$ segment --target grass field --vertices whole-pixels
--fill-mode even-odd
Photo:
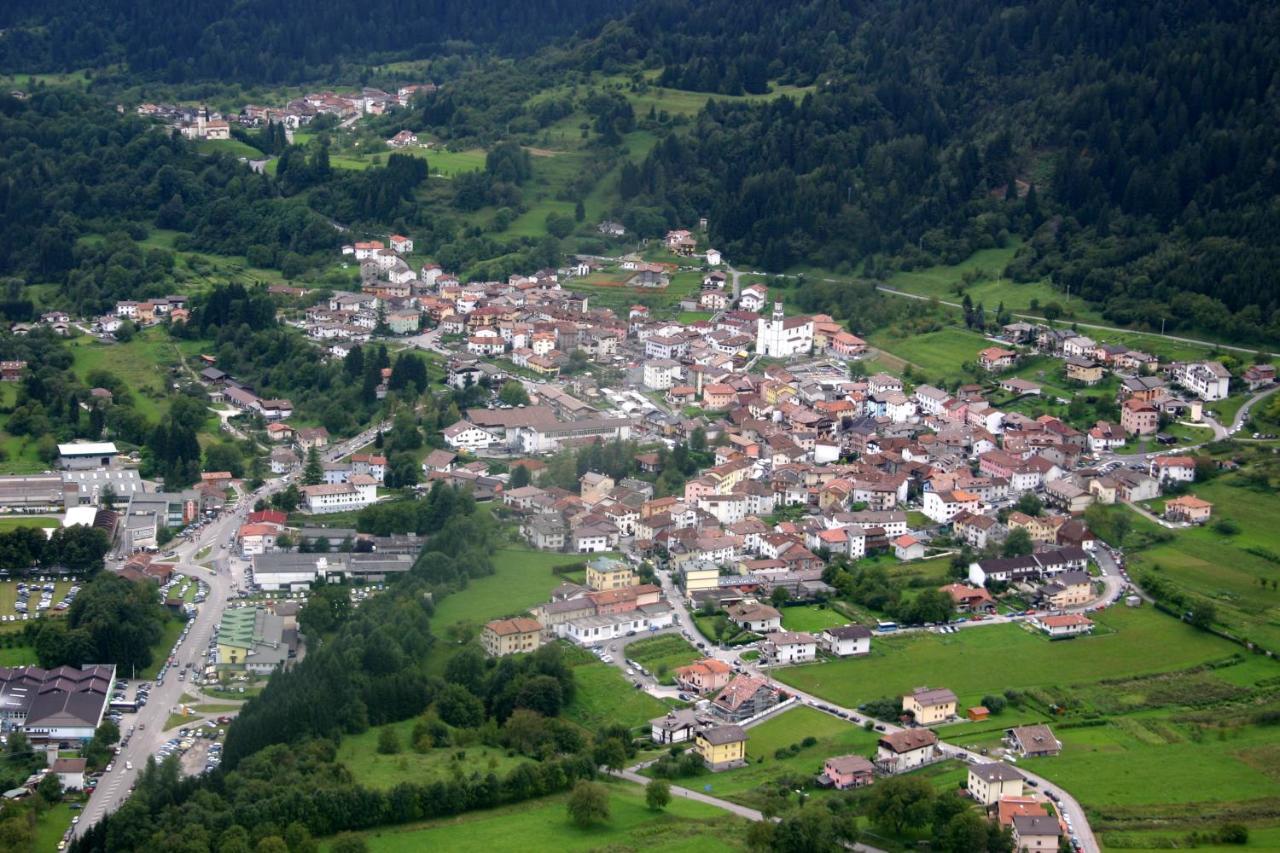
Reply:
[[[873,639],[871,654],[863,658],[774,670],[775,678],[848,707],[883,696],[900,695],[922,685],[951,688],[960,698],[962,708],[977,704],[983,694],[1007,690],[1062,685],[1178,669],[1231,656],[1239,650],[1234,644],[1197,630],[1150,608],[1131,609],[1114,608],[1094,615],[1100,631],[1094,636],[1054,643],[1018,625],[1001,625],[967,629],[951,635],[922,633]]]
[[[871,335],[867,340],[874,346],[913,365],[921,371],[930,382],[942,381],[948,382],[967,378],[961,368],[962,364],[975,362],[978,352],[991,344],[979,334],[958,328],[945,328],[938,331],[905,337],[882,331]]]
[[[1245,487],[1240,475],[1227,475],[1193,487],[1194,494],[1214,504],[1214,518],[1231,520],[1240,531],[1232,535],[1222,534],[1211,525],[1175,531],[1173,540],[1133,555],[1130,562],[1137,568],[1146,569],[1190,592],[1210,598],[1217,608],[1219,621],[1229,629],[1275,650],[1280,648],[1280,592],[1270,583],[1280,576],[1280,530],[1274,522],[1280,510],[1280,497],[1272,491],[1263,492]]]
[[[0,648],[0,666],[22,666],[35,665],[39,662],[33,647],[26,646]]]
[[[143,671],[138,673],[138,677],[144,680],[154,680],[160,668],[170,655],[173,646],[186,623],[182,620],[177,618],[171,618],[163,625],[163,633],[159,641],[152,647],[154,656],[152,663]]]
[[[748,805],[761,805],[763,795],[758,789],[785,778],[801,777],[808,779],[820,773],[824,759],[832,756],[850,754],[868,756],[874,753],[878,734],[806,706],[800,706],[789,710],[747,730],[747,766],[697,778],[697,787],[709,784],[711,795],[720,796]],[[808,736],[817,740],[814,745],[802,748],[794,755],[776,758],[776,751],[802,742]]]
[[[668,706],[645,692],[634,688],[617,667],[599,662],[591,662],[577,666],[573,669],[576,686],[574,700],[564,709],[564,716],[593,731],[607,724],[620,724],[632,728],[645,726],[649,720],[667,713]]]
[[[363,837],[371,853],[412,853],[423,850],[476,851],[482,853],[517,848],[535,851],[610,851],[659,850],[687,853],[741,850],[748,823],[714,807],[674,797],[663,813],[647,809],[641,787],[624,783],[609,783],[610,819],[585,830],[570,823],[565,806],[567,795],[558,795],[498,809],[469,813],[455,818],[364,833]]]
[[[661,683],[666,684],[674,683],[674,678],[671,674],[676,668],[684,666],[703,657],[700,653],[682,637],[671,634],[636,641],[626,646],[626,657],[642,665],[658,678]]]
[[[7,532],[22,527],[47,528],[56,528],[61,526],[61,519],[45,516],[21,515],[0,516],[0,532]]]
[[[163,329],[151,328],[140,333],[126,344],[101,344],[89,338],[81,338],[71,341],[69,345],[74,358],[73,371],[83,382],[95,369],[112,373],[126,384],[132,393],[135,409],[152,421],[159,419],[168,409],[169,389],[166,384],[176,366],[181,362],[182,352],[177,342],[171,340]]]
[[[416,753],[410,746],[415,721],[411,719],[381,727],[374,727],[360,734],[343,736],[336,759],[349,769],[357,783],[375,789],[388,789],[402,782],[426,783],[469,775],[473,772],[494,772],[500,777],[528,758],[508,757],[505,749],[478,745],[433,749],[425,753]],[[398,734],[401,746],[399,754],[380,754],[376,749],[381,728],[391,728]]]
[[[792,631],[816,633],[826,628],[847,624],[849,620],[836,611],[823,607],[810,605],[785,607],[781,609],[782,617],[782,626],[785,630]]]
[[[472,580],[465,589],[446,597],[437,606],[434,623],[442,628],[459,622],[469,622],[478,625],[495,618],[521,614],[534,605],[544,601],[551,590],[563,580],[550,572],[552,567],[575,562],[575,556],[515,547],[499,549],[494,556],[495,574]]]
[[[36,822],[35,831],[35,850],[44,853],[55,851],[63,835],[70,826],[72,816],[78,813],[70,809],[69,804],[64,802],[57,805],[40,814]]]
[[[197,141],[196,146],[199,151],[206,154],[217,153],[225,153],[236,157],[257,160],[265,159],[266,155],[261,151],[237,139],[217,140],[206,140]]]

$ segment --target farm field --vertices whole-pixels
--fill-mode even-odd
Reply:
[[[426,783],[453,778],[476,771],[486,773],[491,771],[501,776],[527,759],[519,756],[509,757],[506,750],[482,745],[437,748],[424,753],[415,752],[411,747],[412,733],[416,721],[412,719],[369,729],[361,734],[343,736],[336,758],[349,769],[357,783],[375,789],[389,789],[402,782]],[[401,748],[398,754],[382,754],[377,751],[378,738],[383,727],[397,732]]]
[[[1227,475],[1192,487],[1193,494],[1214,504],[1214,520],[1228,519],[1239,531],[1233,534],[1220,533],[1212,521],[1208,526],[1173,531],[1173,540],[1130,555],[1131,565],[1139,571],[1147,570],[1187,591],[1213,600],[1220,624],[1273,650],[1280,649],[1280,593],[1273,584],[1280,569],[1280,531],[1274,521],[1280,509],[1280,498],[1272,491],[1259,491],[1245,486],[1241,475]]]
[[[632,642],[626,648],[626,657],[641,664],[659,679],[661,683],[668,684],[675,683],[671,672],[700,658],[701,654],[683,638],[673,633]]]
[[[568,795],[558,795],[494,810],[474,812],[451,819],[401,827],[383,829],[361,834],[371,853],[407,853],[425,850],[477,851],[481,853],[512,848],[515,838],[522,849],[571,851],[660,849],[677,853],[697,853],[744,849],[735,842],[745,837],[746,821],[711,806],[675,798],[663,812],[654,812],[645,807],[643,790],[638,786],[621,783],[609,783],[610,819],[585,830],[570,823],[564,806]]]
[[[594,661],[577,665],[574,669],[576,691],[573,700],[565,707],[563,716],[593,731],[605,725],[618,724],[633,728],[646,726],[649,720],[667,713],[668,706],[644,691],[636,690],[616,666]]]
[[[808,605],[785,607],[781,609],[782,617],[782,626],[785,630],[792,631],[816,633],[826,628],[848,624],[849,620],[837,611],[823,607]]]
[[[1135,610],[1115,608],[1094,615],[1100,631],[1094,636],[1055,643],[1016,624],[965,629],[950,635],[923,633],[873,639],[871,654],[863,658],[774,670],[774,678],[848,707],[884,696],[900,695],[922,685],[951,688],[960,698],[962,708],[977,704],[983,694],[1005,690],[1093,682],[1103,679],[1178,669],[1232,656],[1239,651],[1234,644],[1199,631],[1145,606]],[[998,656],[1001,666],[990,664]]]

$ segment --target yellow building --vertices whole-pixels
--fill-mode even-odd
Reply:
[[[687,593],[691,594],[698,591],[718,588],[720,572],[716,565],[708,566],[704,563],[699,562],[694,565],[684,569],[684,587]]]
[[[589,588],[599,591],[626,588],[639,585],[640,579],[630,567],[621,561],[608,558],[599,558],[587,564],[586,575],[586,583]]]
[[[518,653],[531,652],[537,649],[541,644],[542,627],[538,621],[530,618],[514,618],[491,621],[484,626],[481,639],[483,648],[488,655],[495,657]]]
[[[695,738],[695,749],[702,758],[706,766],[713,771],[728,769],[745,764],[747,735],[744,729],[736,725],[726,725],[699,731]]]
[[[903,712],[912,713],[917,724],[922,725],[931,725],[949,720],[956,715],[957,697],[951,690],[943,688],[939,689],[918,688],[903,698]]]

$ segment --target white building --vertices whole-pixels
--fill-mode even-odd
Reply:
[[[821,632],[819,638],[822,648],[829,653],[840,657],[869,654],[872,635],[871,631],[862,625],[850,625],[828,628]]]
[[[670,606],[662,604],[644,606],[629,612],[585,617],[569,621],[556,626],[556,631],[568,639],[583,646],[592,646],[642,631],[655,631],[674,625],[674,612]]]
[[[791,632],[784,631],[768,634],[761,646],[761,655],[776,664],[793,664],[811,662],[816,659],[817,639],[811,634],[803,632]]]
[[[466,421],[460,421],[442,431],[447,444],[456,450],[465,450],[471,452],[490,447],[498,443],[497,439],[492,433]]]
[[[939,524],[947,524],[957,515],[963,512],[978,513],[979,507],[979,500],[977,496],[960,490],[938,492],[933,490],[924,492],[923,511],[924,515]]]
[[[1174,374],[1175,381],[1205,401],[1216,401],[1226,398],[1229,393],[1230,374],[1222,364],[1215,361],[1209,362],[1193,362],[1179,365]]]
[[[357,510],[376,502],[376,481],[366,475],[353,475],[349,482],[338,484],[325,484],[305,486],[301,488],[305,511],[317,514]]]
[[[806,316],[786,317],[781,302],[775,302],[772,315],[769,319],[761,318],[757,321],[757,335],[756,352],[767,357],[776,358],[784,358],[811,353],[813,345],[814,326],[812,318]]]
[[[654,390],[666,391],[673,387],[682,375],[682,369],[678,363],[670,359],[650,359],[645,362],[643,370],[643,380],[645,387]]]

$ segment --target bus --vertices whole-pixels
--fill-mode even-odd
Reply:
[[[110,710],[126,713],[136,713],[139,707],[136,701],[124,700],[113,700],[109,704]]]
[[[888,621],[881,621],[877,623],[877,632],[886,633],[893,632],[898,629],[898,625],[896,622]]]

